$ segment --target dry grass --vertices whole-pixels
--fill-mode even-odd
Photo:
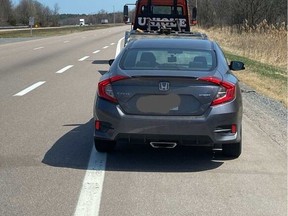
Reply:
[[[284,23],[275,26],[267,24],[266,19],[255,27],[251,27],[245,22],[241,28],[232,27],[212,28],[205,31],[210,38],[216,41],[221,45],[223,49],[237,55],[248,57],[248,58],[278,67],[287,68],[287,33],[286,24]],[[203,32],[203,28],[199,31]]]
[[[263,94],[280,102],[287,107],[288,107],[287,88],[287,82],[284,80],[276,80],[272,78],[266,76],[263,80],[263,76],[256,73],[254,73],[248,70],[244,71],[246,72],[234,72],[235,75],[239,78],[240,82],[246,83],[251,87],[257,92],[261,92]]]
[[[288,108],[287,91],[287,33],[286,24],[284,23],[277,25],[268,25],[265,20],[256,26],[250,27],[246,21],[239,29],[231,27],[214,28],[206,29],[195,28],[192,30],[206,33],[210,39],[217,41],[227,54],[230,54],[247,58],[250,60],[246,62],[246,72],[235,73],[240,80],[253,88],[257,91],[269,97],[282,102]],[[269,69],[269,73],[262,73],[262,71],[257,70],[257,66],[259,63],[272,69]]]

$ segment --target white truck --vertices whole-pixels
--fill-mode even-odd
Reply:
[[[81,26],[85,26],[85,19],[79,19],[79,25]]]
[[[101,19],[101,24],[108,24],[109,23],[108,19]]]

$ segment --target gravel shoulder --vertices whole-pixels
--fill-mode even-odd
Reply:
[[[253,123],[273,140],[275,145],[279,147],[287,154],[287,109],[279,102],[266,97],[258,93],[247,85],[243,83],[241,83],[243,102],[244,115],[248,117]]]

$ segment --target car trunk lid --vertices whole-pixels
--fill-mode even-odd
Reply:
[[[187,115],[198,116],[202,115],[209,109],[212,102],[219,90],[219,86],[204,80],[199,80],[198,77],[176,76],[149,76],[145,75],[136,75],[132,76],[128,79],[125,79],[112,83],[112,86],[115,97],[123,110],[126,114],[141,115],[154,115],[177,116],[183,116]]]

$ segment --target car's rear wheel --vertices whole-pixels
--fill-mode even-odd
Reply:
[[[105,140],[94,139],[94,143],[95,147],[98,152],[110,152],[115,148],[116,144],[116,142],[115,141],[111,141]]]
[[[225,156],[237,158],[241,155],[242,149],[242,142],[240,141],[241,142],[230,144],[223,144],[222,147],[222,152]]]

